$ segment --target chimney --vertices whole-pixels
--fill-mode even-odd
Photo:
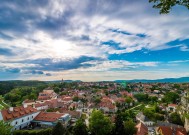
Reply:
[[[26,108],[27,108],[27,104],[24,104],[23,107]]]
[[[13,112],[13,107],[10,107],[9,110],[11,112]]]

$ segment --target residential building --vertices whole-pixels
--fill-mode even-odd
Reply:
[[[0,120],[4,120],[6,122],[10,122],[11,126],[13,126],[13,130],[17,130],[22,129],[30,125],[32,120],[39,114],[39,111],[36,109],[30,106],[24,105],[25,106],[15,107],[10,107],[9,109],[5,109],[0,112]]]
[[[164,126],[159,126],[159,128],[158,126],[156,130],[157,134],[162,135],[187,135],[186,129],[182,127],[178,127]]]
[[[48,88],[44,90],[42,91],[44,92],[40,92],[38,97],[38,101],[44,102],[42,101],[47,100],[48,100],[52,99],[57,98],[57,94],[55,93],[53,89]]]
[[[148,133],[148,128],[141,122],[139,123],[135,126],[137,129],[136,135],[147,135]]]
[[[140,123],[141,122],[146,126],[153,126],[154,124],[155,123],[148,118],[141,112],[137,114],[136,117],[136,121],[137,119]]]
[[[35,126],[47,127],[51,127],[55,126],[57,122],[61,122],[66,128],[69,124],[70,119],[71,121],[71,116],[69,114],[65,113],[49,112],[40,112],[34,119],[32,122],[33,122]]]
[[[175,104],[168,104],[168,107],[165,109],[169,112],[176,112],[177,106],[179,105]]]

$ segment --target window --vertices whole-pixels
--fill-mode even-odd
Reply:
[[[28,119],[26,120],[29,120],[29,116]]]
[[[24,119],[22,119],[22,122],[24,122]]]
[[[19,123],[16,121],[15,124],[16,125]]]

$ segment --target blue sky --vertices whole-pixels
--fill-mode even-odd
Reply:
[[[56,80],[67,79],[87,81],[93,81],[129,79],[152,79],[185,77],[189,75],[189,12],[185,7],[177,6],[172,9],[169,15],[160,15],[158,9],[152,9],[153,5],[146,0],[135,1],[129,0],[66,0],[26,0],[22,1],[16,0],[1,0],[0,9],[0,80]]]

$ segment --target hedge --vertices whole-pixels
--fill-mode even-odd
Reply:
[[[50,128],[46,129],[36,130],[17,130],[13,132],[13,135],[52,135],[52,129]]]

